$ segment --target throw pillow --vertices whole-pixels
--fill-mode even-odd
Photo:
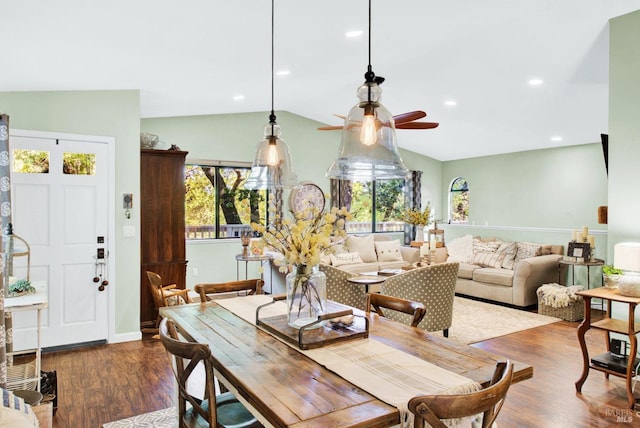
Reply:
[[[503,261],[505,257],[506,253],[490,252],[478,252],[474,254],[473,263],[482,267],[501,268]]]
[[[480,252],[487,253],[495,252],[501,246],[501,241],[495,240],[488,241],[480,238],[475,237],[473,240],[473,254]]]
[[[363,262],[377,262],[377,256],[375,250],[374,239],[374,235],[369,235],[364,237],[348,236],[346,244],[350,252],[357,252],[360,256]]]
[[[524,242],[517,242],[517,251],[515,259],[516,263],[524,259],[541,255],[542,246],[540,244]]]
[[[473,239],[472,235],[467,235],[454,239],[447,243],[448,262],[459,262],[468,263],[472,261],[473,255]]]
[[[502,264],[502,268],[513,270],[513,269],[515,263],[515,259],[517,251],[517,242],[503,242],[496,252],[505,254]]]
[[[337,267],[343,265],[352,264],[363,263],[363,261],[357,252],[352,252],[348,253],[343,253],[335,255],[331,254],[330,257],[332,265]]]
[[[400,240],[392,240],[390,241],[375,241],[375,248],[377,255],[378,261],[382,262],[385,261],[402,261],[403,259],[400,248]]]

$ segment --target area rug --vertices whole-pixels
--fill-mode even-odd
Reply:
[[[468,344],[474,343],[528,329],[560,321],[558,318],[541,315],[536,313],[478,301],[456,296],[454,302],[452,326],[449,330],[449,338],[459,343]]]
[[[120,420],[104,424],[103,423],[103,428],[177,428],[178,426],[177,412],[174,406],[165,409],[143,414]]]

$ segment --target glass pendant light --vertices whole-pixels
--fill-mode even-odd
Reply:
[[[349,112],[345,119],[338,157],[328,169],[326,176],[330,178],[355,181],[367,181],[383,179],[405,178],[409,172],[400,156],[396,141],[395,124],[392,114],[380,103],[381,91],[380,85],[385,79],[373,73],[371,63],[371,0],[369,0],[369,61],[364,84],[358,88],[357,93],[359,101]]]
[[[274,0],[272,0],[271,67],[271,111],[269,117],[269,123],[265,125],[263,139],[257,144],[256,155],[251,170],[244,187],[250,190],[260,190],[265,189],[274,190],[300,186],[298,178],[292,167],[292,162],[288,147],[280,137],[282,128],[277,124],[274,109]]]

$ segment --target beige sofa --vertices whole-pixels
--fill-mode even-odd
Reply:
[[[376,272],[385,269],[399,269],[403,266],[411,264],[420,260],[420,248],[407,247],[402,245],[399,240],[383,234],[371,234],[362,236],[349,235],[344,243],[331,248],[331,254],[324,255],[321,262],[348,272],[357,273]]]
[[[503,250],[510,245],[512,251],[515,243],[502,241],[496,238],[486,239],[473,238],[473,247],[472,254],[450,254],[451,243],[445,248],[438,249],[437,256],[437,262],[450,261],[456,261],[460,262],[455,292],[459,294],[524,307],[537,304],[536,290],[543,284],[558,282],[559,270],[558,262],[562,257],[564,250],[563,245],[558,245],[515,242],[516,251],[512,262],[500,261],[498,250]],[[470,237],[464,237],[467,241]],[[517,257],[519,251],[521,257]]]

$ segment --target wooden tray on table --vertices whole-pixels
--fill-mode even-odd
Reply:
[[[272,302],[259,306],[256,310],[256,325],[260,328],[287,342],[295,345],[303,350],[319,348],[334,343],[368,337],[369,331],[369,322],[368,317],[352,313],[354,308],[327,300],[327,314],[319,316],[317,320],[299,329],[289,326],[287,314],[282,315],[260,318],[260,310],[264,307],[285,299],[284,295],[274,297]],[[331,321],[331,319],[353,315],[353,323],[349,325]]]

